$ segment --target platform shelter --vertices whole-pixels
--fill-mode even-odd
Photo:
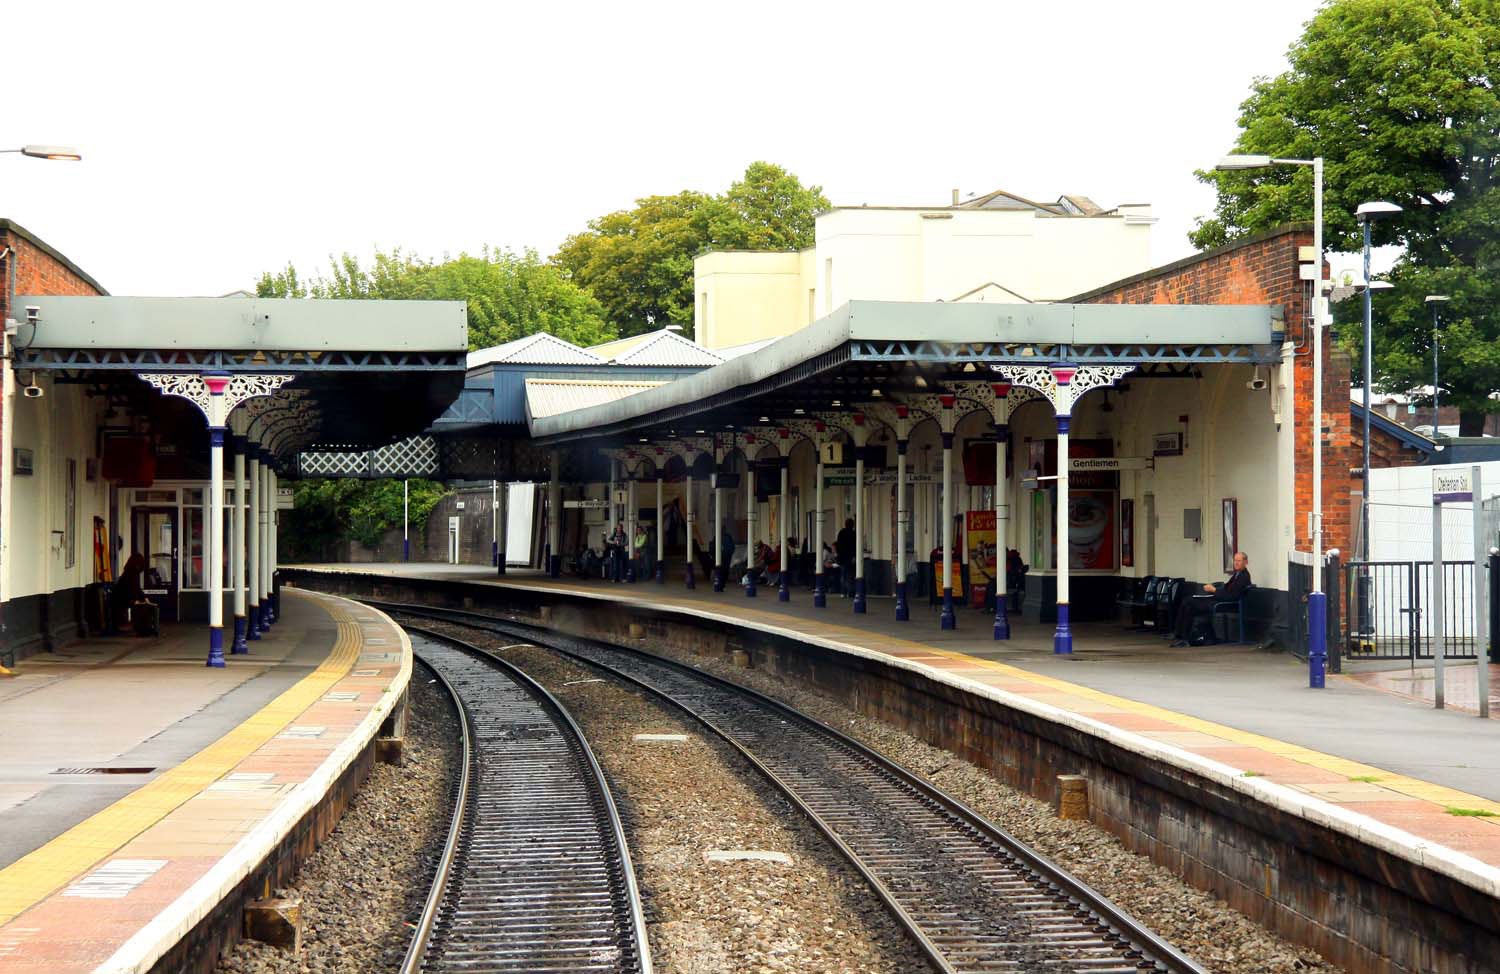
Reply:
[[[5,662],[86,634],[135,624],[133,602],[151,603],[160,621],[206,621],[209,665],[222,666],[224,652],[243,653],[275,620],[276,511],[290,505],[290,491],[279,484],[303,450],[332,446],[370,449],[424,430],[457,398],[464,382],[467,333],[465,304],[451,301],[316,301],[242,298],[155,298],[22,294],[10,301],[10,315],[19,314],[6,375],[3,443],[11,453],[2,488]]]
[[[1285,412],[1291,365],[1282,308],[1274,305],[971,304],[857,301],[753,354],[614,401],[531,419],[531,439],[553,455],[547,503],[549,570],[559,574],[565,554],[598,540],[618,522],[633,539],[642,520],[654,522],[653,579],[664,583],[671,558],[690,587],[706,572],[716,589],[738,587],[727,540],[788,553],[775,574],[776,598],[790,600],[798,575],[811,582],[813,605],[827,606],[832,580],[820,553],[847,521],[858,539],[849,595],[851,612],[867,612],[871,595],[892,594],[895,618],[911,619],[916,589],[940,601],[939,625],[953,629],[965,594],[983,581],[997,639],[1010,634],[1005,551],[1015,548],[1029,565],[1025,613],[1054,627],[1057,652],[1072,651],[1071,619],[1113,614],[1121,577],[1167,572],[1194,579],[1221,579],[1236,548],[1266,552],[1264,582],[1285,586],[1285,565],[1276,559],[1291,533],[1292,436]],[[743,594],[758,597],[753,571]],[[930,579],[917,569],[935,563]]]

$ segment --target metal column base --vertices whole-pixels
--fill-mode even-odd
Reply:
[[[779,571],[778,596],[778,601],[785,602],[789,602],[790,596],[790,589],[789,572],[785,570]]]
[[[896,592],[895,617],[896,621],[909,621],[909,608],[907,582],[896,582],[895,588]]]
[[[1309,593],[1307,601],[1309,640],[1308,664],[1309,670],[1309,688],[1320,689],[1325,688],[1325,674],[1327,654],[1326,641],[1327,624],[1326,619],[1326,594],[1322,592]]]
[[[813,603],[814,608],[826,608],[827,602],[826,579],[826,575],[820,571],[815,576]]]
[[[1057,625],[1054,636],[1054,654],[1061,655],[1070,655],[1073,651],[1073,639],[1069,623],[1069,605],[1060,602],[1057,606]]]
[[[247,641],[254,641],[261,639],[260,614],[260,608],[258,603],[252,603],[248,610],[246,637]]]
[[[993,635],[994,640],[1008,640],[1011,636],[1011,631],[1007,613],[1007,594],[997,593],[995,597],[995,617]]]
[[[696,588],[696,583],[695,568],[690,559],[685,567],[685,587],[691,591]]]
[[[866,598],[866,585],[863,577],[857,577],[854,582],[854,592],[852,609],[855,614],[865,614],[867,609]]]
[[[247,654],[249,650],[246,641],[247,626],[245,616],[235,616],[233,626],[233,640],[231,648],[231,654]]]
[[[940,629],[945,630],[956,630],[956,617],[953,599],[953,589],[949,587],[944,587],[942,609],[940,617]]]
[[[223,668],[226,664],[223,649],[223,628],[219,626],[212,626],[209,631],[210,641],[209,651],[206,666],[216,668]]]

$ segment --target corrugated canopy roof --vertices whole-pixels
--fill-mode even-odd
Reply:
[[[601,365],[605,360],[592,352],[548,333],[539,332],[532,335],[493,347],[469,353],[467,363],[469,368],[496,363],[539,365]]]
[[[725,359],[700,345],[672,331],[663,330],[655,333],[626,353],[616,356],[613,360],[616,364],[661,367],[708,367],[722,363]]]
[[[666,384],[662,381],[622,381],[528,378],[525,382],[526,410],[528,418],[532,420],[584,408],[602,405]]]

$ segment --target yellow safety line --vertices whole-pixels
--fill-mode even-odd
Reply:
[[[0,925],[5,924],[95,866],[233,769],[316,702],[353,667],[363,644],[359,625],[337,602],[323,602],[337,626],[337,637],[330,655],[312,672],[218,740],[146,784],[9,865],[0,871]]]
[[[898,647],[937,656],[1100,703],[1119,710],[1148,717],[1282,757],[1351,779],[1358,777],[1379,778],[1373,784],[1399,794],[1440,805],[1493,812],[1498,817],[1478,817],[1481,821],[1500,827],[1500,802],[1315,750],[1119,696],[988,659],[888,635],[816,620],[792,619],[801,626],[787,625],[787,618],[778,613],[733,607],[742,618],[756,617],[778,627],[816,634],[834,633],[836,638],[848,640],[877,640]],[[508,584],[570,592],[579,590],[510,580],[491,584]],[[655,598],[678,607],[702,610],[706,607],[688,600]],[[723,612],[725,607],[712,607],[711,611]]]

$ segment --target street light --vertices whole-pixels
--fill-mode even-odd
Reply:
[[[1432,432],[1433,440],[1437,439],[1439,427],[1439,396],[1438,387],[1439,365],[1439,330],[1440,326],[1439,309],[1439,304],[1449,302],[1449,295],[1427,295],[1423,300],[1432,307],[1433,325],[1433,417]]]
[[[60,161],[80,161],[83,156],[74,148],[63,146],[37,145],[27,145],[19,148],[0,150],[0,154],[18,153],[28,157]]]
[[[1323,412],[1322,402],[1323,368],[1322,330],[1326,317],[1326,282],[1323,276],[1323,195],[1324,159],[1321,155],[1309,160],[1271,157],[1267,155],[1234,154],[1224,157],[1215,168],[1221,171],[1236,171],[1267,168],[1278,165],[1310,166],[1313,170],[1314,192],[1314,235],[1315,267],[1312,308],[1312,461],[1312,581],[1308,601],[1309,657],[1309,688],[1323,688],[1325,684],[1326,650],[1326,596],[1323,590],[1322,568],[1323,558],[1323,519],[1322,462]]]
[[[1402,212],[1401,207],[1390,202],[1376,201],[1359,204],[1355,214],[1362,224],[1363,236],[1363,278],[1366,283],[1363,293],[1363,430],[1362,465],[1361,556],[1368,563],[1370,556],[1370,450],[1372,394],[1372,315],[1373,290],[1391,286],[1385,282],[1374,282],[1371,278],[1371,228],[1373,221]]]

